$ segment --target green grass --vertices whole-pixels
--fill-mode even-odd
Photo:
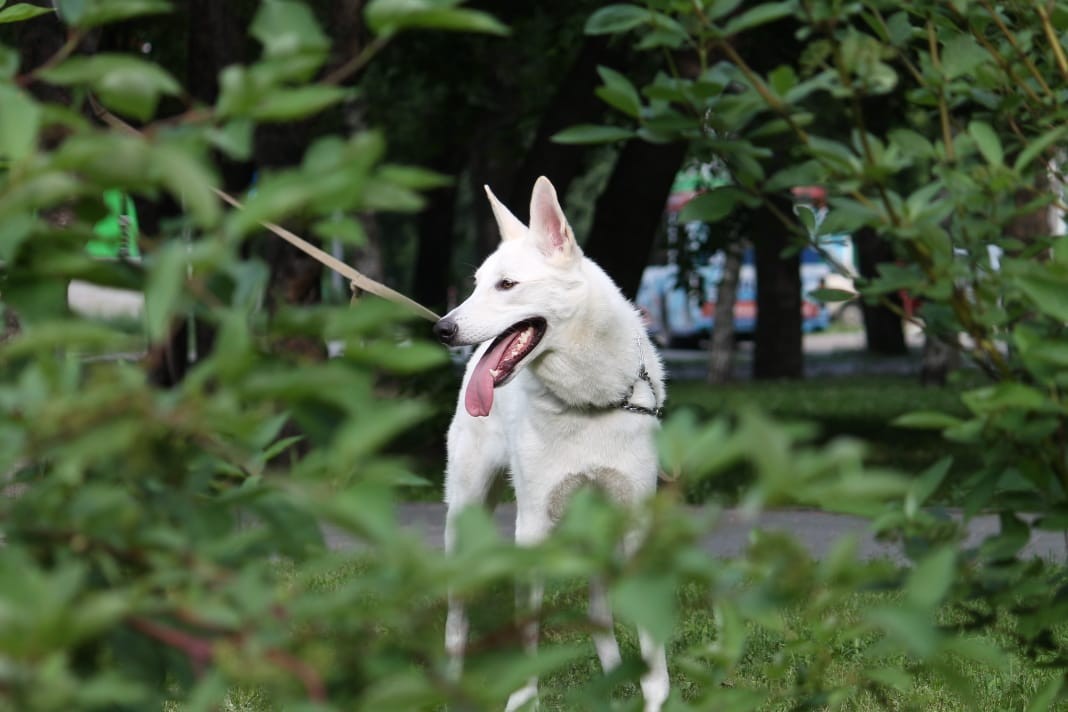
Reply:
[[[858,712],[897,710],[958,712],[1025,710],[1033,696],[1058,673],[1025,656],[1005,634],[987,633],[975,637],[980,646],[1004,650],[998,666],[954,656],[937,661],[944,669],[939,673],[921,670],[917,662],[902,654],[878,654],[874,634],[856,635],[848,631],[869,608],[896,602],[895,594],[860,593],[824,611],[824,620],[834,620],[842,632],[829,646],[809,646],[807,653],[798,654],[796,643],[810,634],[811,623],[799,609],[787,608],[778,612],[777,631],[747,623],[745,649],[739,664],[723,673],[720,686],[741,694],[748,690],[765,698],[757,708],[763,712],[786,712],[803,709],[827,709],[835,691],[846,700],[841,708]],[[573,664],[540,680],[541,710],[578,710],[572,695],[586,686],[597,686],[603,676],[589,637],[571,630],[577,613],[585,604],[585,589],[578,586],[548,592],[546,606],[559,611],[572,610],[571,616],[558,616],[563,623],[545,622],[542,637],[546,644],[578,644],[587,646],[587,654]],[[699,652],[714,645],[716,628],[707,594],[695,585],[680,590],[680,622],[668,649],[673,695],[693,703],[703,696],[701,676],[715,663],[702,661]],[[900,690],[882,688],[878,696],[865,688],[866,672],[881,667],[895,667],[912,672],[911,684]],[[617,623],[616,632],[625,659],[637,660],[639,653],[634,629]],[[618,686],[610,695],[616,702],[639,699],[638,685],[631,683]],[[953,611],[945,610],[939,623],[948,624],[954,619]]]

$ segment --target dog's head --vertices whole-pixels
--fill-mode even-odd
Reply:
[[[493,340],[473,370],[465,396],[465,406],[472,416],[488,416],[493,400],[493,389],[505,383],[552,344],[555,328],[573,315],[583,301],[582,254],[559,203],[555,190],[547,178],[541,177],[536,182],[531,196],[530,227],[526,226],[501,203],[487,186],[486,191],[502,237],[501,246],[476,270],[474,291],[469,298],[434,325],[434,333],[446,345],[471,345]]]

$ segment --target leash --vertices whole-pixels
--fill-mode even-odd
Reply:
[[[273,223],[263,222],[261,225],[299,249],[328,268],[348,279],[354,292],[358,289],[407,307],[423,318],[433,322],[439,321],[440,317],[432,311],[395,290],[372,279],[290,231]],[[230,195],[216,188],[212,188],[213,192],[225,202],[238,209],[243,209],[243,205]]]
[[[423,318],[433,322],[440,320],[439,316],[429,309],[393,289],[370,278],[288,230],[272,223],[261,222],[260,225],[285,240],[325,266],[347,278],[354,295],[357,289],[367,292],[408,308]],[[121,129],[141,137],[145,136],[142,132],[113,114],[100,104],[90,92],[88,99],[95,115],[110,126]],[[238,209],[243,209],[243,206],[237,199],[218,188],[212,187],[212,191],[225,202]]]

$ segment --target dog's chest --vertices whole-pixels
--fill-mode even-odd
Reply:
[[[507,442],[512,473],[518,487],[526,480],[537,480],[544,485],[577,472],[606,467],[630,473],[635,479],[655,478],[656,462],[654,437],[657,426],[656,419],[611,407],[591,408],[576,408],[565,403],[550,392],[533,375],[522,373],[513,382],[498,390],[499,402]]]

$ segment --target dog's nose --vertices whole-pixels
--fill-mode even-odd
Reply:
[[[433,332],[440,342],[446,345],[451,345],[455,339],[458,329],[456,322],[448,318],[444,318],[437,321],[433,327]]]

